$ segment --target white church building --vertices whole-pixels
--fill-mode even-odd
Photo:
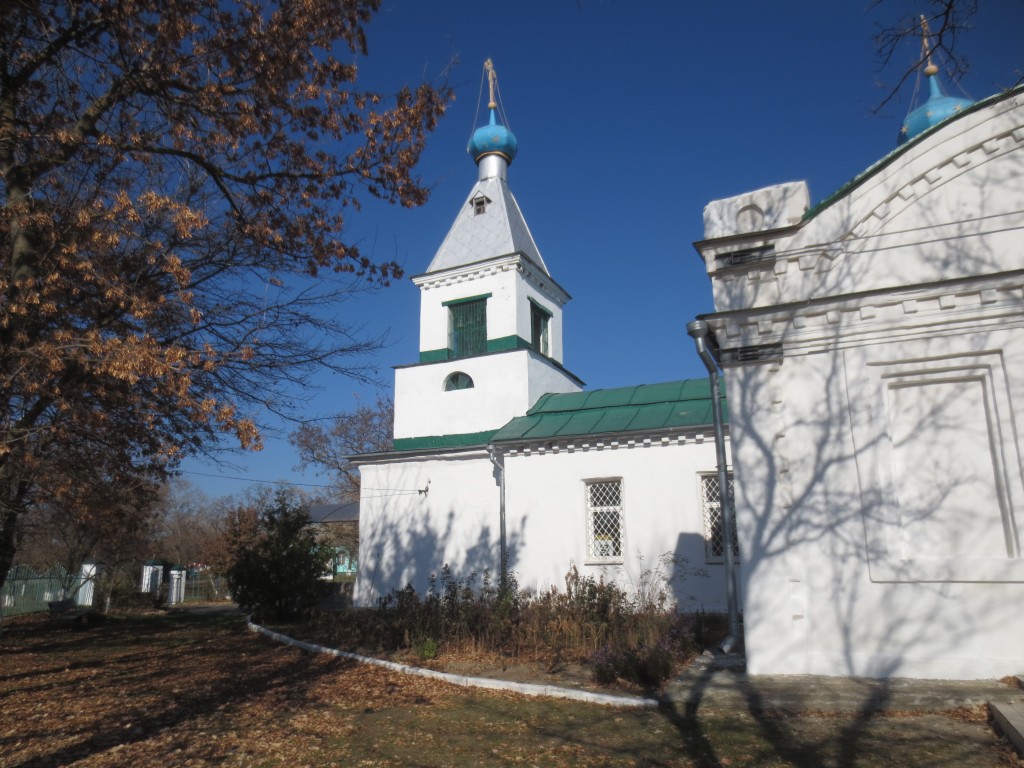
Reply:
[[[468,149],[478,167],[478,178],[426,272],[413,278],[421,295],[419,361],[395,370],[394,451],[353,457],[361,472],[360,564],[354,597],[357,604],[370,605],[392,590],[410,584],[422,595],[446,563],[457,577],[488,572],[496,582],[505,563],[523,589],[565,588],[565,575],[574,564],[580,573],[633,588],[651,571],[672,578],[672,598],[684,607],[720,610],[724,607],[723,540],[708,380],[702,379],[591,391],[563,365],[563,313],[570,294],[551,276],[508,184],[508,169],[518,150],[515,136],[497,121],[492,97],[489,123],[475,131]]]
[[[817,674],[879,677],[988,678],[1024,671],[1024,464],[1016,415],[1024,403],[1024,88],[973,103],[944,96],[930,67],[931,99],[909,116],[896,149],[815,208],[804,182],[786,183],[707,205],[704,239],[695,244],[709,275],[716,311],[703,317],[715,335],[728,396],[729,448],[735,476],[740,588],[748,669],[753,674]],[[723,609],[725,598],[720,498],[707,379],[591,391],[563,365],[562,322],[569,295],[551,276],[507,184],[515,137],[493,118],[469,142],[480,175],[430,265],[414,282],[421,289],[420,360],[396,370],[394,451],[354,457],[361,470],[360,563],[355,599],[363,606],[408,583],[422,593],[445,563],[458,575],[500,570],[503,559],[524,588],[561,587],[568,566],[631,586],[666,553],[692,570],[674,593],[681,608]]]
[[[935,678],[994,678],[1024,670],[1024,467],[1021,452],[1024,394],[1024,90],[1018,88],[974,104],[942,94],[934,66],[927,67],[931,98],[908,117],[896,149],[813,209],[804,182],[785,184],[710,203],[705,210],[705,239],[696,244],[711,280],[716,311],[706,317],[722,349],[730,410],[747,661],[749,672]]]

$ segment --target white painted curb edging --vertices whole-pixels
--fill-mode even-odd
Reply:
[[[656,707],[660,705],[657,699],[646,697],[616,696],[554,686],[523,683],[489,678],[473,677],[440,672],[360,655],[298,640],[266,628],[253,622],[250,617],[247,621],[249,629],[276,641],[313,653],[322,653],[388,669],[395,672],[439,680],[458,686],[510,691],[529,696],[542,696],[580,701],[588,703],[619,707]]]

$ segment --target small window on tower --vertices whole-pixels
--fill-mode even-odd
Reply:
[[[550,356],[549,333],[549,323],[551,315],[541,307],[531,301],[531,343],[534,350],[543,355]]]
[[[444,391],[450,391],[468,389],[474,387],[474,383],[471,377],[464,372],[456,371],[449,375],[446,379],[444,385]]]
[[[487,204],[491,201],[484,195],[478,195],[471,200],[471,204],[475,215],[479,215],[485,213]]]

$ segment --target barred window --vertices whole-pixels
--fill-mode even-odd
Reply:
[[[589,481],[586,484],[587,527],[588,559],[593,560],[616,561],[622,559],[623,508],[621,479]]]
[[[454,359],[483,354],[486,350],[487,335],[486,310],[486,299],[478,299],[449,305],[450,318],[449,335],[449,348]]]
[[[723,509],[718,474],[700,474],[700,482],[703,512],[706,563],[719,563],[724,561],[725,549],[725,542],[723,528]],[[740,555],[736,528],[734,523],[732,534],[733,556],[738,560]],[[729,472],[728,477],[728,490],[730,502],[735,500],[733,474]]]

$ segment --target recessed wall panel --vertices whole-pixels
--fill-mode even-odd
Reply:
[[[889,386],[888,393],[893,451],[893,479],[898,500],[900,532],[905,558],[981,558],[1007,556],[1007,546],[999,488],[983,379],[975,378],[966,380],[935,380]]]

